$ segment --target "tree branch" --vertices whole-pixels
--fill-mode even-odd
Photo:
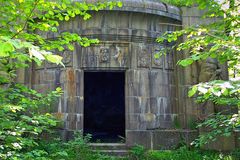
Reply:
[[[23,28],[12,36],[11,39],[15,37],[19,34],[26,28],[28,20],[29,20],[33,13],[36,8],[37,4],[38,4],[39,0],[37,0],[34,5],[32,9],[25,22]]]

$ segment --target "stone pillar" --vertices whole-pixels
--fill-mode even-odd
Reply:
[[[209,58],[204,61],[194,63],[190,66],[185,68],[179,69],[179,73],[185,75],[177,77],[181,77],[179,82],[180,88],[179,97],[183,99],[183,103],[179,102],[181,107],[185,108],[185,124],[187,128],[191,129],[191,126],[195,120],[199,119],[204,119],[208,115],[217,112],[222,111],[224,107],[216,106],[211,102],[206,102],[201,104],[197,104],[194,102],[194,98],[188,98],[187,95],[188,88],[192,85],[217,79],[221,79],[226,80],[228,79],[228,75],[227,64],[220,65],[218,61],[212,58]],[[199,10],[198,7],[182,7],[182,18],[183,16],[182,22],[183,28],[187,28],[187,27],[196,25],[212,23],[212,22],[218,20],[211,18],[205,19],[201,19],[201,17],[205,11],[203,10]],[[229,138],[223,137],[219,137],[217,141],[208,144],[204,147],[208,149],[221,150],[231,150],[235,148],[234,136]],[[184,55],[179,56],[180,59],[188,57],[190,54],[187,52],[185,52]],[[186,37],[183,37],[183,41],[186,40]],[[201,135],[201,130],[200,133]]]

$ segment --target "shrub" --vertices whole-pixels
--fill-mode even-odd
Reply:
[[[134,155],[131,155],[129,159],[133,160],[137,159],[135,158],[136,156],[138,160],[237,160],[239,159],[237,151],[230,155],[224,154],[217,152],[208,151],[204,151],[197,149],[190,149],[185,146],[176,150],[168,151],[167,150],[159,151],[153,150],[145,151],[143,155],[142,153],[141,155],[136,152],[132,152],[130,153]]]
[[[67,160],[116,160],[121,158],[119,158],[101,154],[99,152],[93,151],[89,145],[88,144],[91,137],[88,135],[84,137],[81,133],[82,132],[76,132],[75,134],[75,138],[67,142],[64,142],[60,139],[55,139],[49,142],[47,141],[42,142],[41,145],[42,149],[48,152],[48,155],[50,159],[54,160],[58,160],[62,159]]]
[[[48,153],[40,149],[36,148],[41,140],[41,135],[44,133],[50,133],[52,128],[57,125],[57,121],[51,114],[47,113],[41,113],[41,110],[48,108],[53,100],[60,96],[61,89],[57,89],[49,94],[45,95],[40,94],[33,90],[29,89],[23,85],[17,84],[12,84],[3,89],[0,87],[0,159],[12,159],[16,160],[20,159],[24,159],[32,155],[44,156]]]

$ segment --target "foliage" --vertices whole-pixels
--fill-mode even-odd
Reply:
[[[204,18],[219,18],[218,21],[212,22],[212,23],[195,26],[190,27],[179,31],[176,31],[170,34],[166,33],[161,37],[157,41],[161,43],[165,40],[170,42],[175,41],[183,35],[187,37],[187,38],[184,42],[177,46],[177,51],[186,50],[190,50],[190,57],[179,62],[179,64],[183,66],[187,66],[191,64],[195,61],[201,60],[205,60],[210,57],[218,59],[222,63],[230,61],[230,67],[233,67],[239,63],[240,59],[239,55],[240,51],[239,23],[239,6],[236,1],[233,7],[228,6],[228,9],[224,4],[220,4],[216,1],[211,0],[209,1],[200,1],[202,2],[200,6],[201,9],[209,8]]]
[[[204,102],[208,100],[210,100],[219,105],[225,105],[240,106],[240,86],[239,82],[235,81],[230,81],[214,80],[214,81],[203,83],[198,84],[192,87],[190,91],[189,92],[189,96],[191,97],[197,93],[198,90],[198,94],[197,101],[200,102]]]
[[[171,5],[172,5],[180,7],[183,6],[190,6],[194,3],[193,2],[192,0],[162,0],[160,1]]]
[[[39,93],[24,86],[19,84],[12,84],[6,89],[0,89],[0,149],[0,159],[15,159],[13,160],[21,159],[22,155],[27,154],[30,152],[34,152],[37,154],[41,154],[42,150],[37,150],[31,149],[39,145],[40,140],[43,133],[47,133],[51,131],[51,128],[57,126],[57,121],[51,114],[47,113],[43,114],[41,111],[50,105],[52,101],[59,97],[61,93],[61,89],[57,89],[51,93],[46,95],[39,94]]]
[[[72,18],[79,16],[83,17],[84,21],[92,17],[88,12],[90,10],[98,11],[107,7],[111,9],[117,5],[121,8],[122,2],[106,2],[93,4],[82,2],[76,2],[69,0],[57,0],[53,1],[47,0],[3,0],[0,2],[1,6],[0,13],[1,14],[0,21],[0,83],[7,83],[15,77],[15,71],[16,69],[28,66],[29,62],[34,61],[40,65],[43,60],[46,60],[52,63],[61,64],[62,57],[56,54],[53,54],[53,52],[66,50],[64,49],[74,50],[74,45],[75,43],[85,47],[98,42],[96,39],[89,39],[85,37],[82,37],[76,33],[64,32],[60,32],[58,28],[61,21],[68,21]],[[54,34],[54,39],[48,38],[47,34],[51,33]]]
[[[137,160],[141,160],[144,156],[146,151],[144,147],[140,145],[135,145],[135,146],[131,148],[129,152],[130,154],[130,159]]]
[[[239,1],[231,0],[208,0],[210,1],[200,0],[192,1],[188,0],[184,2],[180,0],[176,1],[170,0],[165,0],[165,2],[169,2],[176,5],[183,4],[183,6],[188,6],[197,5],[200,10],[205,10],[204,19],[209,18],[213,18],[218,19],[208,23],[189,27],[170,33],[166,33],[156,40],[160,43],[166,40],[170,42],[176,41],[185,37],[185,41],[175,46],[178,51],[187,51],[190,56],[179,61],[178,64],[184,67],[188,66],[198,61],[204,61],[210,58],[217,59],[221,64],[228,63],[229,69],[235,72],[235,76],[239,75],[240,71],[240,34],[240,12],[239,14],[240,5]],[[218,105],[240,106],[240,79],[235,77],[236,78],[229,81],[223,81],[217,80],[209,82],[197,84],[198,85],[193,86],[189,92],[190,97],[197,95],[197,102],[202,102],[211,101]],[[197,142],[204,142],[200,144],[205,144],[205,140],[210,139],[216,140],[211,136],[216,135],[229,135],[235,128],[239,126],[239,114],[237,115],[226,116],[217,114],[215,117],[209,117],[209,119],[200,126],[205,126],[212,127],[217,132],[210,132],[206,137],[202,136],[199,138]],[[221,124],[221,127],[216,127],[215,124]],[[225,128],[226,132],[221,131]],[[228,130],[231,129],[231,132]]]
[[[205,132],[207,132],[207,134],[203,134],[198,137],[192,144],[193,145],[196,147],[198,147],[206,144],[209,142],[217,140],[219,137],[224,136],[228,137],[231,136],[233,131],[239,126],[240,126],[240,121],[239,114],[229,115],[224,115],[220,113],[217,113],[217,114],[209,116],[204,122],[199,124],[198,127],[199,128],[205,128]]]
[[[186,146],[185,146],[175,150],[171,151],[167,150],[158,151],[154,150],[145,151],[144,154],[139,155],[138,153],[131,157],[136,157],[140,160],[236,160],[240,157],[237,157],[239,152],[235,151],[234,155],[225,155],[221,153],[215,152],[204,151],[195,149],[193,150],[188,149]],[[134,154],[136,152],[131,152],[131,154]]]
[[[41,149],[45,155],[37,155],[33,153],[28,154],[26,158],[24,159],[41,159],[45,158],[49,160],[56,160],[60,159],[65,160],[91,160],[95,159],[100,160],[119,160],[120,158],[104,155],[93,151],[88,144],[91,137],[89,135],[84,137],[83,138],[82,133],[78,132],[75,133],[75,138],[67,142],[65,142],[58,138],[48,141],[42,141],[38,147],[36,148],[41,148]]]

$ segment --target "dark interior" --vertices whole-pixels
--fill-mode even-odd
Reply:
[[[125,113],[124,90],[125,76],[124,72],[85,72],[84,75],[84,134],[91,134],[92,136],[91,142],[106,142],[110,143],[119,142],[123,141],[125,136]]]

